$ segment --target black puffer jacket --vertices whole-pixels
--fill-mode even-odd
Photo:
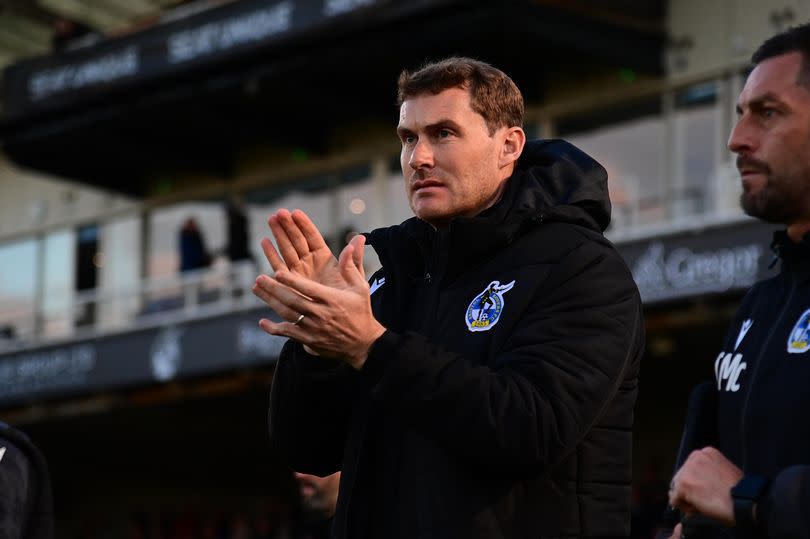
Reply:
[[[271,396],[270,436],[298,470],[322,475],[343,469],[333,538],[513,538],[626,536],[629,532],[632,428],[643,333],[639,294],[624,263],[602,233],[610,214],[604,168],[572,146],[562,141],[529,142],[500,202],[475,218],[457,218],[441,234],[417,219],[369,234],[369,242],[379,254],[383,267],[372,279],[372,302],[376,318],[389,330],[376,342],[362,371],[306,354],[299,345],[288,342],[280,358]]]

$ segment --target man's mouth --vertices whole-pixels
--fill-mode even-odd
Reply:
[[[434,187],[441,187],[444,185],[440,182],[435,180],[429,179],[424,180],[417,180],[411,184],[411,189],[415,192],[425,188]]]
[[[738,157],[736,161],[736,166],[742,178],[757,175],[762,175],[767,174],[768,168],[766,164],[757,160],[750,158],[744,158]]]

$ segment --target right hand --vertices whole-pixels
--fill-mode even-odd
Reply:
[[[268,238],[262,238],[261,245],[264,253],[274,272],[285,270],[328,287],[344,290],[351,287],[342,274],[337,258],[332,253],[320,232],[310,218],[302,211],[298,209],[290,212],[286,209],[281,209],[268,218],[268,224],[277,243],[280,254]],[[253,288],[253,293],[268,304],[269,298],[258,279]],[[354,251],[352,261],[360,272],[364,273],[362,263],[363,251]],[[305,351],[313,355],[319,355],[316,351],[304,344]]]
[[[686,518],[698,513],[725,526],[735,526],[731,489],[743,478],[743,471],[724,456],[720,451],[713,447],[706,447],[692,452],[673,478],[670,485],[669,504],[679,509]]]
[[[359,259],[362,268],[362,255],[365,238],[359,234],[344,248],[339,261],[339,268],[348,287],[344,289],[326,286],[288,271],[278,271],[274,277],[262,276],[258,278],[254,292],[282,317],[283,322],[275,322],[265,319],[260,320],[260,327],[269,334],[291,338],[302,344],[309,353],[342,360],[357,370],[362,368],[372,345],[386,330],[375,318],[371,306],[369,286],[362,270],[358,269],[354,255],[360,252]],[[305,316],[298,322],[293,322],[300,314]]]
[[[266,257],[274,272],[286,270],[326,286],[345,290],[349,285],[341,274],[337,259],[332,253],[320,232],[308,216],[301,210],[290,211],[281,208],[267,220],[278,246],[278,252],[268,237],[262,240],[261,245]],[[355,265],[362,264],[362,253],[355,253],[353,260]]]

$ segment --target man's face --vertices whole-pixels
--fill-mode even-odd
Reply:
[[[728,142],[729,149],[737,154],[737,166],[741,175],[743,190],[741,204],[746,213],[769,222],[790,225],[810,217],[810,92],[799,80],[802,63],[802,54],[795,52],[764,60],[752,71],[738,99],[737,109],[738,119]]]
[[[436,95],[424,94],[406,99],[401,106],[397,132],[402,144],[401,165],[410,206],[416,216],[437,227],[445,227],[454,216],[472,216],[492,205],[500,197],[505,181],[512,172],[511,162],[505,165],[502,156],[506,128],[500,128],[491,137],[484,118],[471,109],[469,90],[452,87]]]

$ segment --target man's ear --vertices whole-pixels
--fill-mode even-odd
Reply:
[[[521,154],[525,145],[526,140],[526,136],[522,128],[518,127],[512,127],[507,129],[503,136],[503,142],[499,159],[499,167],[502,168],[511,165],[517,161]]]

